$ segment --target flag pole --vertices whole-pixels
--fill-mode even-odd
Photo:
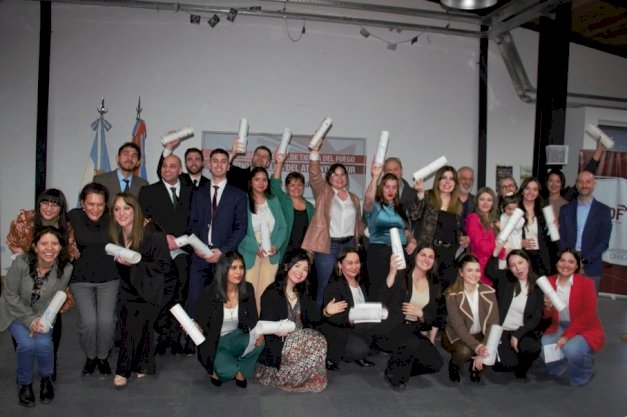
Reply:
[[[101,158],[102,130],[104,127],[103,120],[104,114],[106,114],[108,110],[105,106],[104,97],[102,97],[101,102],[101,106],[97,110],[100,115],[99,121],[98,122],[100,129],[97,130],[97,153],[96,166],[96,170],[101,170]]]

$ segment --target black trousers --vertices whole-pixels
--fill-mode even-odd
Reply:
[[[117,365],[116,374],[128,378],[132,372],[151,374],[156,373],[156,366],[155,362],[153,328],[159,310],[157,307],[145,302],[135,302],[121,301],[120,305],[119,322],[121,337]]]
[[[177,271],[177,280],[173,282],[165,282],[164,297],[165,302],[159,314],[154,327],[159,336],[174,342],[179,342],[182,334],[182,330],[176,319],[169,311],[171,307],[178,303],[184,307],[187,299],[188,289],[189,257],[187,254],[180,254],[173,261]]]
[[[500,343],[498,349],[499,361],[494,368],[496,370],[509,371],[513,371],[518,375],[525,375],[533,363],[540,355],[541,345],[539,337],[534,331],[526,334],[518,340],[518,352],[514,351],[510,342],[512,335],[512,331],[503,331]]]

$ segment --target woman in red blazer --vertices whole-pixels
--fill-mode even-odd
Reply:
[[[605,343],[605,335],[597,313],[597,298],[594,282],[590,279],[578,274],[581,264],[581,257],[573,249],[565,249],[560,253],[557,268],[558,274],[549,278],[550,283],[556,289],[558,296],[569,306],[560,313],[552,305],[549,299],[545,296],[545,304],[544,317],[551,317],[551,324],[542,338],[542,344],[545,349],[560,348],[565,358],[545,364],[549,375],[559,376],[566,373],[572,386],[583,386],[592,378],[594,372],[592,358],[593,353],[599,351]],[[554,343],[557,347],[546,347]]]

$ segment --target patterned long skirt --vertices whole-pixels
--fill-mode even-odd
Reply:
[[[327,342],[322,334],[312,329],[302,329],[289,334],[286,339],[282,350],[281,365],[279,369],[258,364],[254,378],[259,383],[276,387],[289,392],[321,392],[327,387],[327,374],[325,364],[327,349]]]

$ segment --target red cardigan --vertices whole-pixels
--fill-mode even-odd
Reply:
[[[574,274],[568,305],[571,320],[568,328],[564,331],[563,336],[569,339],[577,335],[583,336],[595,352],[599,351],[605,344],[605,338],[604,331],[597,313],[597,300],[596,289],[593,281],[585,276]],[[557,331],[559,324],[559,313],[555,308],[547,309],[545,308],[544,317],[551,317],[551,324],[544,334],[551,334]],[[555,290],[557,275],[547,277]]]

